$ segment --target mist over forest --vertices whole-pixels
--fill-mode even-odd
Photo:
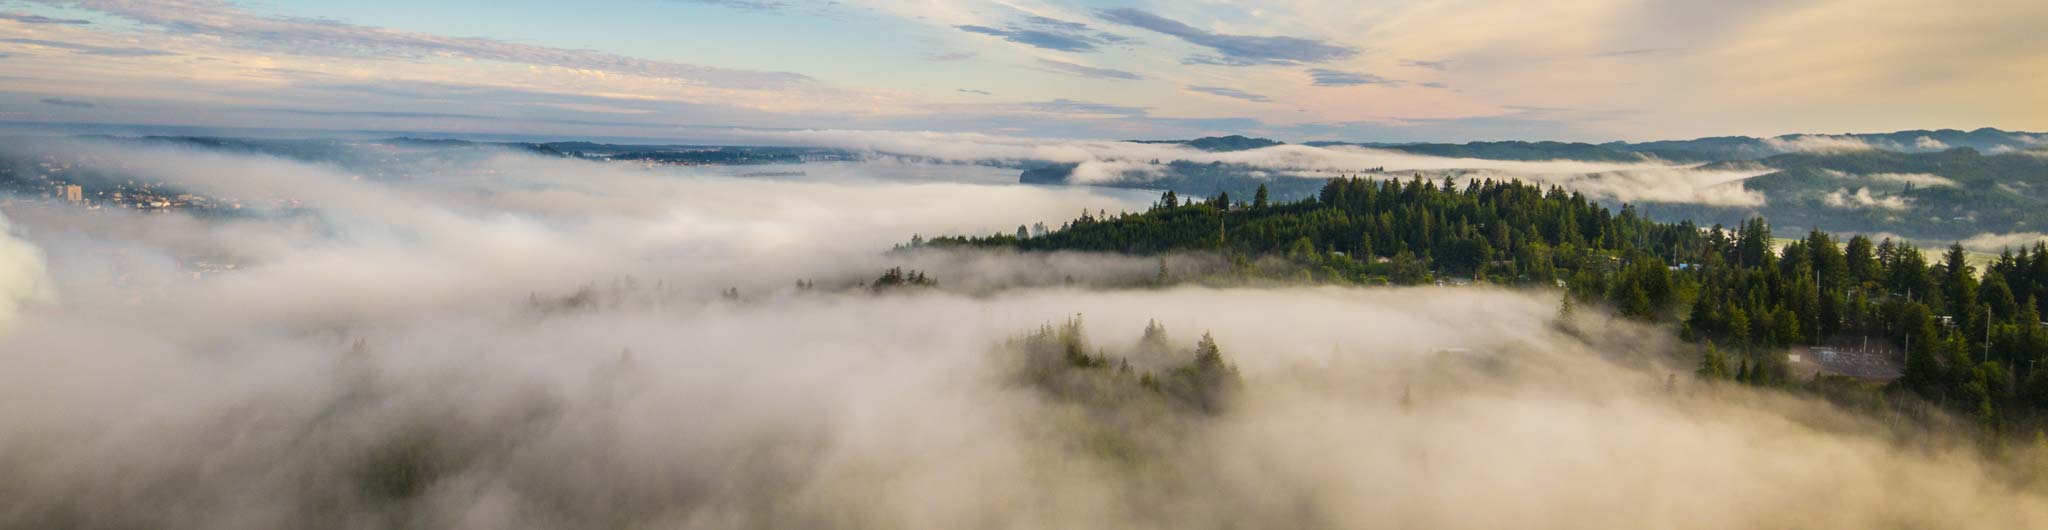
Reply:
[[[0,0],[0,530],[771,529],[2003,530],[2048,528],[2048,103],[2048,1],[1808,0],[1713,2],[1658,0],[725,0],[544,2],[168,0]]]
[[[1129,219],[1160,208],[1156,194],[1111,188],[1022,186],[990,178],[983,167],[869,160],[765,171],[591,160],[496,146],[404,148],[368,141],[336,160],[83,137],[10,143],[8,157],[57,161],[105,186],[212,205],[205,208],[136,208],[13,197],[0,210],[0,526],[30,528],[543,528],[588,527],[769,528],[1757,528],[2023,528],[2048,520],[2048,446],[2029,431],[1986,433],[1969,414],[1906,391],[1849,390],[1850,401],[1791,384],[1744,384],[1700,371],[1704,346],[1597,294],[1504,279],[1459,285],[1375,286],[1328,276],[1281,250],[1261,258],[1227,245],[1148,253],[926,243],[957,235],[1012,234],[1050,245],[1100,232],[1071,219]]]

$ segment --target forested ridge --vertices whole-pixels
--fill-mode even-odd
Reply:
[[[1565,287],[1564,311],[1580,306],[1603,306],[1624,317],[1667,326],[1700,348],[1699,376],[1777,387],[1837,390],[1859,384],[1836,376],[1799,381],[1786,371],[1782,349],[1797,346],[1885,345],[1904,352],[1903,375],[1888,385],[1867,389],[1885,399],[1918,398],[1970,417],[1991,434],[2037,431],[2048,405],[2048,370],[2034,369],[2048,350],[2048,332],[2040,316],[2048,296],[2048,246],[2013,249],[1978,271],[1958,244],[1933,261],[1908,243],[1857,236],[1844,239],[1816,230],[1781,247],[1764,221],[1752,220],[1735,227],[1653,222],[1627,206],[1612,211],[1575,192],[1514,181],[1431,181],[1418,177],[1405,180],[1331,179],[1315,197],[1284,203],[1268,201],[1262,189],[1251,198],[1213,197],[1186,200],[1169,191],[1144,212],[1086,212],[1053,231],[935,238],[922,245],[1011,248],[1026,251],[1092,251],[1142,255],[1196,252],[1220,254],[1232,264],[1226,278],[1181,277],[1161,263],[1158,284],[1192,281],[1284,281],[1347,284],[1477,283]]]

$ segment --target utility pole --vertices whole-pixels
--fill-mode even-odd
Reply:
[[[1986,303],[1986,313],[1984,349],[1984,361],[1989,362],[1989,352],[1991,345],[1991,337],[1992,313],[1990,305]]]

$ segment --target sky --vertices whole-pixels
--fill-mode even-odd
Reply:
[[[627,0],[614,2],[93,0],[0,2],[0,122],[19,124],[101,124],[671,139],[717,138],[735,131],[837,130],[970,132],[1032,137],[1163,139],[1241,133],[1297,141],[1635,140],[1945,128],[2048,129],[2048,7],[2038,0],[1986,0],[1962,5],[1931,0],[1644,1],[1630,0],[1179,1],[937,0]]]

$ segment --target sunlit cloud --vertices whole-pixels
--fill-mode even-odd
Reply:
[[[1386,78],[1377,75],[1319,68],[1309,70],[1314,84],[1318,86],[1329,86],[1340,87],[1370,85],[1399,86],[1405,83],[1400,81]]]
[[[38,101],[45,104],[62,107],[77,108],[93,108],[97,106],[92,103],[83,101],[60,98],[45,98]]]
[[[2027,96],[2048,88],[1997,73],[2037,70],[2046,55],[2023,22],[2048,15],[2038,3],[2008,3],[1959,9],[1913,0],[1882,10],[1859,9],[1852,0],[1816,0],[1800,10],[1747,5],[1714,10],[1595,1],[1550,8],[1489,0],[1455,7],[1410,1],[1360,7],[1293,1],[1261,6],[1102,5],[1044,1],[935,3],[852,0],[838,4],[774,1],[655,2],[636,7],[719,24],[810,24],[824,12],[847,32],[897,32],[905,38],[834,50],[835,60],[807,48],[762,58],[758,51],[827,35],[757,32],[773,42],[715,56],[709,34],[648,36],[645,47],[563,45],[508,29],[468,37],[377,26],[336,5],[283,10],[209,0],[140,3],[88,0],[25,3],[4,12],[0,52],[11,65],[0,91],[26,103],[54,96],[134,109],[184,107],[195,112],[128,115],[163,123],[227,124],[237,107],[278,109],[281,100],[312,100],[310,111],[442,112],[496,117],[501,126],[584,134],[572,124],[649,111],[648,126],[830,127],[865,128],[948,124],[956,115],[1002,115],[1013,100],[965,111],[957,87],[994,91],[1019,101],[1079,100],[1151,108],[1150,121],[1077,125],[1017,117],[1005,131],[1157,138],[1199,132],[1274,134],[1316,130],[1308,139],[1392,141],[1677,139],[1726,134],[1777,137],[1782,151],[1853,148],[1812,133],[1948,127],[2039,129],[2046,111]],[[639,105],[574,102],[490,106],[471,98],[460,112],[426,108],[444,102],[392,92],[309,98],[289,86],[462,84],[566,98],[578,95],[645,101]],[[1224,87],[1296,110],[1253,116],[1240,113],[1243,100],[1184,87]],[[358,114],[305,120],[329,128],[414,126]],[[47,105],[15,117],[26,122],[83,119]],[[1933,151],[1947,145],[1931,137],[1876,148]],[[1262,124],[1258,130],[1214,130],[1186,124],[1228,122]],[[561,27],[600,24],[609,11],[594,11]],[[1075,83],[1074,79],[1118,81],[1121,86]],[[517,9],[476,16],[518,18]],[[836,68],[847,60],[862,61],[871,68]],[[1881,37],[1886,46],[1850,46]]]
[[[53,24],[76,25],[86,25],[92,22],[80,19],[56,18],[38,15],[15,12],[0,12],[0,20],[7,20],[27,24]]]
[[[1096,15],[1105,20],[1162,33],[1211,50],[1219,55],[1199,61],[1208,64],[1242,66],[1260,64],[1320,63],[1349,58],[1358,54],[1357,50],[1351,47],[1302,37],[1234,35],[1208,31],[1143,10],[1132,8],[1114,8],[1097,11]]]
[[[1140,80],[1146,78],[1142,75],[1127,71],[1108,68],[1093,67],[1070,62],[1051,59],[1041,59],[1037,61],[1038,67],[1046,71],[1079,77],[1120,80]]]
[[[1000,27],[965,24],[955,27],[962,31],[999,37],[1007,41],[1043,49],[1076,52],[1092,52],[1103,46],[1125,41],[1123,37],[1110,33],[1094,30],[1085,24],[1033,15],[1026,15],[1016,22]]]
[[[1271,98],[1261,95],[1225,87],[1209,86],[1187,86],[1186,89],[1191,91],[1241,100],[1255,102],[1271,102]]]
[[[171,52],[160,50],[135,47],[102,46],[70,42],[24,38],[0,38],[0,43],[19,44],[42,48],[50,48],[71,51],[86,55],[117,57],[141,57],[175,55]]]

